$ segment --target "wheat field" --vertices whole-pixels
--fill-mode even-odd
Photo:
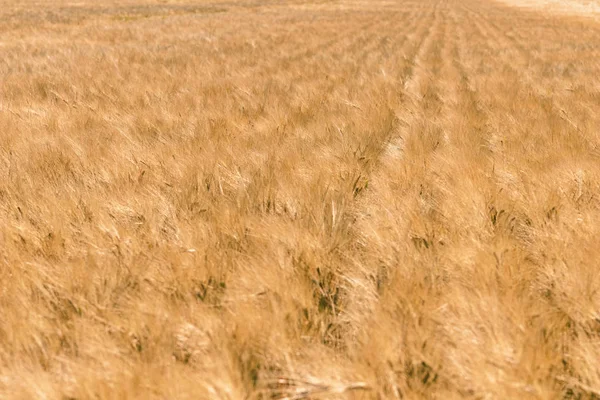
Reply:
[[[548,13],[486,0],[120,0],[0,0],[0,398],[7,399],[541,399],[598,399],[600,393],[600,22],[591,16]]]

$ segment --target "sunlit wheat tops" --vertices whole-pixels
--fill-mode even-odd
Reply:
[[[600,22],[594,17],[553,13],[483,0],[282,0],[66,1],[0,0],[0,398],[13,399],[517,399],[590,399],[600,397],[600,168]]]

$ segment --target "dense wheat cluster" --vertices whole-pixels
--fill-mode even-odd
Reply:
[[[0,397],[8,399],[454,399],[583,399],[600,397],[600,23],[587,17],[546,14],[483,0],[381,0],[85,1],[0,0]]]

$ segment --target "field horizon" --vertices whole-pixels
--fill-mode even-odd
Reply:
[[[596,399],[600,397],[600,133],[600,22],[592,13],[581,15],[582,3],[591,10],[594,2],[575,1],[569,12],[552,12],[539,2],[531,8],[484,0],[385,0],[79,1],[0,0],[0,399],[461,399]]]
[[[600,18],[600,2],[597,0],[497,0],[510,6],[519,8],[528,11],[536,11],[558,15],[566,15],[583,17],[595,19],[598,21]]]

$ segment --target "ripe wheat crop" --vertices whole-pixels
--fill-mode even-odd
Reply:
[[[600,24],[593,15],[557,13],[488,0],[172,0],[80,1],[0,0],[0,398],[13,399],[485,399],[593,399],[600,395]]]

